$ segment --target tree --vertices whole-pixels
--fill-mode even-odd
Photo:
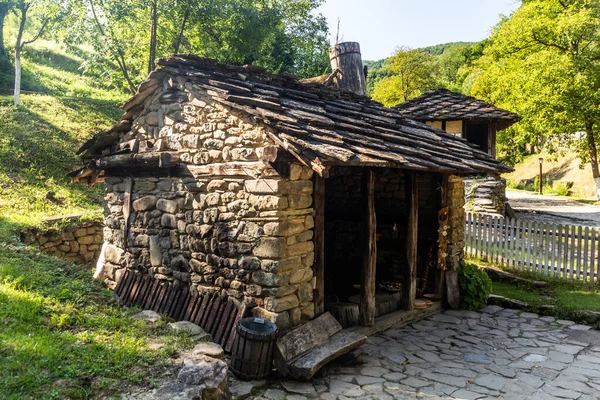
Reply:
[[[0,59],[6,58],[7,55],[4,43],[4,37],[3,33],[4,29],[4,24],[6,17],[10,11],[14,6],[13,1],[4,0],[0,0]]]
[[[518,112],[522,115],[523,121],[515,127],[511,139],[500,136],[500,140],[510,140],[509,147],[518,148],[518,144],[536,142],[548,137],[557,137],[574,145],[581,159],[591,165],[598,198],[600,200],[600,174],[597,145],[600,135],[600,0],[525,0],[521,8],[496,29],[487,48],[472,73],[476,76],[471,91],[476,95]],[[585,132],[584,139],[579,139],[578,132]]]
[[[420,95],[427,90],[433,89],[439,86],[436,58],[429,53],[414,49],[413,50],[401,48],[391,58],[387,60],[384,68],[391,76],[382,79],[375,84],[372,97],[387,106],[392,106],[404,102]]]
[[[21,77],[21,52],[25,46],[34,42],[41,37],[51,21],[57,17],[57,6],[50,3],[45,4],[39,1],[29,1],[20,0],[16,2],[15,8],[18,15],[19,25],[14,51],[15,76],[14,83],[14,105],[19,107],[20,103]],[[30,40],[24,40],[25,31],[28,24],[28,16],[31,11],[39,13],[35,16],[39,25],[37,32]]]

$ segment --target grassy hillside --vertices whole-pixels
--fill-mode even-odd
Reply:
[[[539,167],[538,158],[543,156],[544,160],[543,167],[544,179],[556,182],[564,182],[570,186],[572,182],[572,186],[569,191],[572,196],[585,199],[594,199],[595,195],[594,186],[591,169],[590,165],[584,165],[584,169],[580,169],[580,160],[572,153],[567,152],[563,155],[537,154],[525,157],[523,161],[515,166],[515,171],[504,176],[513,187],[522,185],[528,181],[531,182],[539,175]],[[555,187],[561,185],[555,183]]]
[[[0,236],[7,236],[7,231],[25,224],[30,225],[38,223],[42,217],[53,216],[101,207],[101,192],[99,187],[89,187],[71,184],[66,174],[79,164],[75,153],[78,147],[93,134],[116,122],[121,114],[118,105],[127,95],[102,86],[100,77],[83,75],[79,68],[86,56],[85,51],[81,49],[75,54],[62,47],[46,42],[41,42],[25,51],[23,63],[23,89],[45,93],[22,95],[22,106],[17,109],[12,104],[12,95],[0,95],[0,207]],[[0,89],[12,87],[13,77],[9,70],[0,71]]]

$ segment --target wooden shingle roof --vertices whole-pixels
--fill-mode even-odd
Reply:
[[[520,116],[514,113],[494,106],[481,100],[445,89],[439,89],[427,92],[420,96],[392,107],[398,111],[404,116],[421,121],[466,120],[493,120],[499,123],[499,128],[504,129],[520,120]]]
[[[422,171],[468,174],[490,173],[495,174],[512,170],[462,139],[403,116],[396,110],[387,108],[368,98],[317,83],[301,83],[295,76],[287,74],[274,75],[257,66],[232,66],[217,63],[211,60],[189,56],[172,56],[156,61],[160,68],[150,74],[133,98],[122,106],[125,112],[122,122],[114,128],[96,135],[78,151],[83,160],[87,161],[107,155],[107,149],[114,144],[142,110],[145,100],[158,89],[162,90],[161,101],[187,101],[187,94],[166,83],[175,79],[184,79],[203,90],[217,102],[230,109],[245,113],[257,122],[268,128],[271,139],[320,173],[335,165],[390,167]]]

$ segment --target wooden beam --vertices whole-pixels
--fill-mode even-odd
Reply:
[[[405,284],[403,290],[403,307],[408,310],[413,310],[415,306],[417,283],[417,253],[418,231],[418,186],[416,173],[408,172],[406,175],[406,200],[408,207],[408,216],[406,242],[406,251],[408,267],[406,274]]]
[[[314,273],[316,280],[316,284],[314,290],[315,313],[316,317],[325,311],[324,298],[325,293],[324,284],[324,253],[325,249],[324,244],[325,220],[325,178],[315,174],[315,191],[314,198],[315,220],[314,236],[315,256]]]
[[[360,297],[359,322],[361,326],[372,326],[375,320],[376,306],[375,298],[376,290],[376,261],[377,257],[376,238],[376,219],[374,190],[375,182],[375,174],[371,168],[365,168],[363,174],[363,195],[366,201],[366,206],[363,212],[363,228],[365,233],[364,238],[365,245],[361,278]]]
[[[152,167],[167,168],[179,164],[179,153],[173,152],[149,152],[147,153],[133,153],[112,155],[103,157],[95,161],[96,167],[99,169],[133,167]]]
[[[495,160],[496,156],[496,141],[497,129],[497,125],[496,121],[490,121],[488,125],[488,154],[490,154]]]

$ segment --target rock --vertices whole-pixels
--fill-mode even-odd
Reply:
[[[491,362],[488,356],[484,354],[465,353],[463,357],[464,361],[469,363],[488,364]]]
[[[312,384],[308,382],[285,381],[281,382],[281,383],[284,388],[289,392],[295,393],[312,396],[317,394],[316,390]]]
[[[178,381],[184,384],[201,386],[202,400],[209,400],[226,399],[230,398],[227,376],[227,365],[224,361],[202,355],[198,356],[197,363],[185,365],[179,372],[178,377]]]
[[[254,194],[277,194],[280,190],[279,186],[280,182],[279,180],[269,179],[261,179],[257,180],[247,180],[244,182],[245,190],[246,192]]]
[[[148,211],[154,209],[157,203],[157,198],[156,196],[148,195],[150,196],[145,196],[133,201],[132,205],[134,210],[137,211]]]
[[[222,347],[218,344],[211,342],[204,342],[196,345],[190,353],[195,356],[204,355],[213,358],[222,359],[224,355],[224,351]]]
[[[504,308],[517,309],[521,310],[529,307],[528,303],[513,299],[507,298],[502,296],[490,294],[488,297],[487,304],[492,306],[496,306]]]
[[[280,238],[262,237],[257,247],[254,248],[253,252],[255,256],[263,258],[281,258],[285,255],[286,247],[286,243],[284,238]]]
[[[141,312],[136,314],[131,317],[132,320],[141,320],[152,323],[162,320],[162,318],[159,314],[152,310],[145,310]]]
[[[156,208],[159,210],[169,214],[176,214],[178,211],[178,204],[176,200],[159,199],[156,204]]]
[[[186,321],[177,321],[179,322],[168,323],[169,327],[177,331],[182,331],[188,333],[196,339],[200,341],[207,341],[211,340],[211,336],[200,327],[192,322]]]

